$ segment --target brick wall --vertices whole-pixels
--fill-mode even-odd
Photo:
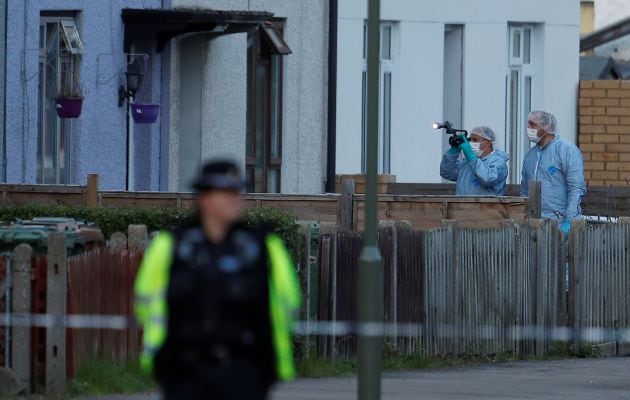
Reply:
[[[583,154],[585,163],[585,177],[589,185],[599,185],[630,186],[630,81],[600,80],[602,81],[580,81],[579,111],[579,146]]]

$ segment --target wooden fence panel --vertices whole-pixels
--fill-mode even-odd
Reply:
[[[333,304],[335,305],[334,315],[336,321],[356,321],[357,315],[357,306],[356,302],[357,294],[358,270],[358,262],[362,245],[362,235],[357,233],[347,232],[341,232],[337,234],[337,261],[335,283],[336,281]],[[355,335],[347,335],[337,337],[333,339],[333,355],[348,359],[353,357],[356,351],[356,347],[357,343]]]
[[[575,339],[576,349],[594,344],[613,343],[613,354],[628,355],[630,351],[630,340],[616,337],[615,329],[628,329],[630,325],[630,249],[628,245],[630,241],[630,222],[625,219],[622,223],[588,226],[582,222],[575,224],[571,237],[572,243],[571,287],[574,292],[571,296],[574,300],[571,305],[574,311],[573,326],[579,335]]]
[[[181,208],[183,199],[192,200],[194,194],[190,193],[178,193],[156,192],[105,192],[99,192],[99,205],[104,206],[127,208],[131,207],[154,208]]]
[[[521,221],[525,219],[528,212],[526,199],[518,198],[507,198],[430,196],[379,196],[378,219],[382,221],[408,221],[414,229],[430,229],[439,227],[443,219],[458,219],[463,227],[479,227],[488,228],[501,226],[502,222],[507,219]],[[362,229],[364,223],[365,207],[364,196],[356,196],[354,212],[355,219],[354,224],[354,229]]]
[[[415,231],[408,229],[398,229],[397,234],[398,249],[397,254],[396,281],[396,322],[402,326],[426,322],[426,307],[424,293],[425,282],[424,278],[425,274],[423,261],[425,249],[423,242],[424,234],[420,231]],[[422,331],[417,329],[402,328],[401,335],[396,340],[396,349],[398,353],[407,354],[420,354],[423,346]]]
[[[554,223],[538,220],[520,224],[510,221],[497,229],[461,228],[456,221],[450,220],[437,230],[415,231],[393,225],[379,229],[379,246],[383,258],[384,286],[384,322],[397,325],[386,339],[387,348],[403,355],[483,355],[507,352],[520,355],[544,354],[553,346],[551,331],[567,324],[564,280],[566,261],[563,237]],[[356,288],[358,260],[362,244],[361,237],[358,233],[340,232],[337,236],[337,261],[334,276],[327,282],[320,282],[320,288],[329,287],[331,295],[326,312],[319,313],[320,321],[356,321]],[[356,350],[356,335],[348,335],[332,340],[330,353],[351,359]],[[325,279],[330,275],[322,274],[319,279]]]
[[[75,205],[81,206],[85,204],[85,199],[86,187],[82,186],[58,185],[24,185],[0,184],[0,205],[17,204],[52,204]]]
[[[141,251],[118,248],[99,247],[70,257],[68,271],[68,314],[107,315],[133,315],[133,285],[142,256]],[[126,330],[96,329],[69,329],[68,350],[69,357],[68,375],[73,376],[83,363],[93,358],[98,357],[119,361],[123,361],[136,359],[140,351],[140,336],[138,328],[130,328]]]

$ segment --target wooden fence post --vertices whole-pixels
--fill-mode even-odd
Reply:
[[[350,179],[344,178],[342,181],[342,189],[341,196],[339,201],[340,223],[340,227],[342,231],[352,231],[354,222],[353,219],[353,200],[355,189],[355,183],[354,179]]]
[[[144,251],[148,244],[148,231],[146,225],[129,225],[128,230],[128,248],[131,250],[139,250]]]
[[[529,192],[528,201],[528,215],[530,219],[541,219],[541,185],[540,181],[528,181],[528,194]]]
[[[98,174],[88,174],[87,177],[86,205],[86,206],[90,208],[97,207],[98,205],[99,178]]]
[[[545,330],[538,327],[540,325],[546,323],[544,306],[546,303],[545,298],[547,295],[547,288],[546,284],[548,269],[548,244],[544,236],[546,225],[550,222],[540,219],[532,219],[530,225],[533,230],[531,240],[533,241],[532,246],[535,253],[535,266],[533,270],[533,284],[535,296],[535,305],[533,310],[534,320],[537,327],[535,337],[535,346],[534,350],[536,355],[543,355],[545,350]]]
[[[47,273],[47,290],[46,301],[47,313],[56,316],[65,316],[67,308],[67,251],[65,241],[65,233],[55,232],[49,235],[48,240]],[[66,327],[53,327],[47,330],[46,347],[46,393],[61,393],[65,390],[66,378]]]
[[[569,268],[568,316],[570,328],[573,328],[573,351],[576,353],[580,352],[581,342],[581,302],[579,298],[582,285],[582,267],[584,254],[582,250],[582,246],[584,242],[584,235],[586,231],[587,222],[583,220],[577,220],[572,222],[572,228],[569,237],[569,250],[568,254]]]
[[[31,313],[31,260],[33,251],[30,245],[26,244],[20,244],[14,249],[12,265],[13,285],[12,308],[14,313],[19,314],[27,314]],[[12,367],[13,371],[20,382],[26,389],[29,393],[31,389],[31,327],[13,326],[12,355]]]

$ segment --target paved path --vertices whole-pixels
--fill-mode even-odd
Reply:
[[[502,363],[498,364],[472,367],[385,373],[383,384],[383,400],[417,400],[421,399],[442,400],[477,399],[542,399],[546,400],[567,399],[575,400],[598,399],[630,399],[630,358],[601,358],[551,361]],[[356,400],[356,378],[343,378],[341,379],[303,379],[278,387],[272,396],[272,400]],[[159,398],[154,395],[141,395],[128,397],[107,397],[108,400],[155,400]]]

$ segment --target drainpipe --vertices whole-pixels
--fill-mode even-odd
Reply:
[[[0,13],[3,13],[0,18],[0,36],[2,37],[1,41],[3,45],[2,50],[2,55],[0,55],[0,78],[2,82],[0,94],[0,112],[3,116],[0,120],[0,129],[2,132],[2,158],[0,161],[0,182],[7,182],[7,156],[6,113],[6,85],[7,81],[6,76],[6,62],[7,46],[8,0],[0,0]]]
[[[332,193],[336,191],[335,185],[336,169],[336,128],[337,120],[336,116],[337,94],[337,53],[338,19],[338,0],[329,0],[329,32],[328,55],[328,108],[327,113],[328,117],[327,132],[327,161],[326,184],[326,191]]]

